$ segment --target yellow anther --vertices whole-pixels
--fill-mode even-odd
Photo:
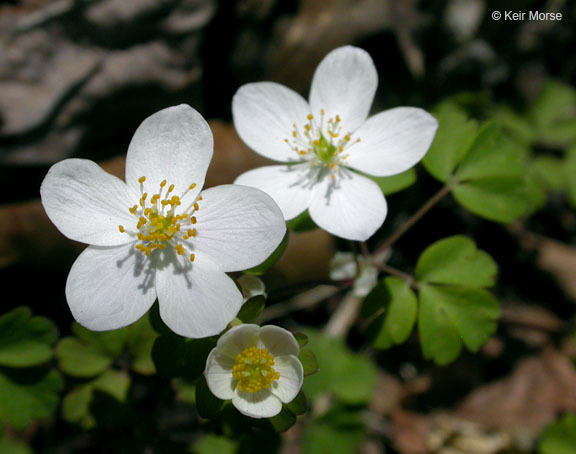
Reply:
[[[184,248],[182,244],[178,244],[175,248],[175,249],[179,256],[180,255],[184,254]]]
[[[198,211],[199,210],[199,206],[198,203],[195,202],[193,206],[195,211]]]
[[[160,183],[160,187],[163,188],[166,186],[167,182],[168,181],[164,180]]]
[[[190,261],[193,262],[194,262],[195,258],[195,254],[191,253],[193,254],[190,254]]]
[[[123,233],[125,233],[125,228],[121,225],[118,226],[120,232]]]
[[[129,209],[129,211],[131,214],[135,214],[136,210],[137,212],[138,207],[139,206],[135,205]]]
[[[309,121],[313,120],[313,116],[312,114],[308,114],[307,117],[307,118]]]
[[[192,190],[196,187],[196,183],[194,183],[190,185],[189,189]]]
[[[146,177],[145,176],[141,176],[138,180],[139,183],[141,184],[145,182],[146,181]]]
[[[169,193],[173,191],[174,190],[174,186],[172,183],[169,187],[168,192]]]
[[[255,347],[251,347],[244,350],[236,356],[232,372],[233,377],[238,383],[238,389],[241,391],[256,392],[267,388],[276,380],[280,379],[280,374],[273,369],[274,359],[268,350]]]

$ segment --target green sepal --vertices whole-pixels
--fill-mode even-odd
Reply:
[[[224,406],[225,402],[213,395],[208,386],[205,378],[202,374],[196,382],[195,391],[195,401],[198,413],[202,418],[209,419],[215,418],[220,412]]]

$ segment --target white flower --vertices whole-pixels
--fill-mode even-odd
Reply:
[[[277,415],[282,410],[282,403],[290,403],[297,395],[303,383],[303,367],[298,359],[299,346],[293,335],[285,329],[270,325],[262,327],[252,324],[244,324],[232,328],[219,339],[217,345],[209,354],[204,373],[209,388],[214,395],[223,400],[232,400],[232,404],[243,414],[255,418],[268,418]]]
[[[358,48],[347,46],[332,51],[321,62],[314,75],[308,104],[300,95],[288,88],[272,82],[254,83],[242,86],[234,96],[232,105],[235,126],[242,140],[257,153],[285,164],[264,167],[249,171],[239,176],[235,183],[259,188],[270,194],[280,206],[286,219],[292,219],[307,209],[317,225],[334,235],[353,240],[366,240],[383,224],[387,211],[386,202],[377,184],[356,171],[379,177],[390,176],[409,169],[422,159],[432,142],[438,122],[421,108],[400,107],[384,111],[367,119],[377,86],[377,73],[371,58],[366,52]]]
[[[377,284],[378,276],[378,269],[362,257],[355,258],[355,254],[348,252],[336,252],[330,263],[330,278],[333,280],[346,280],[344,279],[354,280],[353,289],[353,295],[360,297],[366,297]]]
[[[50,219],[66,237],[90,245],[73,264],[66,283],[66,297],[74,318],[82,325],[95,331],[116,329],[132,323],[145,314],[158,297],[161,318],[177,334],[195,338],[218,334],[236,315],[244,299],[236,285],[225,273],[247,269],[263,262],[280,243],[285,232],[285,223],[279,208],[269,196],[257,189],[233,185],[223,185],[200,192],[213,151],[213,137],[208,125],[198,112],[185,104],[162,110],[146,119],[137,130],[129,146],[126,162],[126,182],[107,173],[91,160],[67,159],[52,166],[41,186],[42,203]]]

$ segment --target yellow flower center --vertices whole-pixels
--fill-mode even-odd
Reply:
[[[274,359],[268,350],[251,347],[246,349],[241,353],[236,356],[232,373],[234,379],[238,381],[238,389],[241,391],[256,392],[269,387],[274,381],[280,379],[280,374],[273,369]]]
[[[333,118],[329,118],[325,126],[325,113],[323,109],[321,111],[320,122],[316,122],[313,115],[309,114],[303,128],[299,129],[297,124],[293,124],[292,138],[284,140],[290,147],[293,151],[297,153],[300,159],[305,159],[309,161],[311,166],[320,166],[329,168],[333,180],[339,168],[348,156],[345,152],[349,147],[355,143],[360,142],[360,138],[352,141],[352,133],[342,134],[341,118],[338,114]]]
[[[196,184],[191,184],[181,196],[173,195],[174,185],[168,185],[166,180],[161,181],[158,193],[153,194],[148,200],[148,193],[144,191],[144,183],[147,178],[143,176],[139,179],[141,196],[137,204],[129,208],[129,212],[137,218],[136,230],[127,230],[124,226],[119,225],[120,232],[133,235],[139,240],[134,247],[148,257],[155,250],[163,250],[169,245],[173,246],[178,255],[186,254],[191,262],[195,261],[195,255],[188,250],[185,241],[192,237],[197,237],[197,230],[194,226],[198,222],[195,214],[199,209],[198,202],[202,200],[201,195],[186,209],[180,211],[181,200],[189,191],[195,188]]]

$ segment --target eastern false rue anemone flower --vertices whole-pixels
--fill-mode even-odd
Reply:
[[[96,331],[116,329],[132,323],[146,313],[158,297],[161,319],[177,334],[195,338],[219,334],[236,315],[244,299],[233,280],[224,273],[247,269],[262,263],[281,242],[286,229],[281,211],[268,195],[257,189],[234,185],[224,185],[201,191],[213,151],[213,136],[207,123],[199,113],[186,104],[158,111],[142,122],[131,141],[126,157],[126,182],[104,171],[91,160],[67,159],[52,166],[41,186],[42,203],[49,218],[62,233],[69,238],[89,245],[73,264],[66,283],[66,298],[74,317],[81,325]]]
[[[268,418],[277,415],[282,410],[282,403],[290,403],[297,395],[303,383],[303,366],[298,359],[299,346],[293,335],[285,329],[271,325],[260,327],[253,324],[243,324],[232,328],[220,337],[216,346],[208,356],[204,373],[210,391],[217,397],[223,400],[231,400],[233,405],[243,414],[255,418]]]
[[[437,121],[421,108],[399,107],[384,111],[367,119],[379,79],[371,57],[363,49],[347,46],[332,51],[324,58],[317,68],[312,81],[309,103],[291,89],[273,82],[252,83],[242,86],[234,96],[232,108],[235,127],[242,140],[257,153],[284,164],[258,168],[240,175],[234,183],[260,188],[270,194],[279,205],[286,219],[290,220],[308,209],[312,220],[321,228],[339,237],[362,241],[368,239],[382,224],[387,213],[386,201],[377,184],[361,173],[381,177],[394,175],[409,169],[422,159],[431,144],[437,128]]]

